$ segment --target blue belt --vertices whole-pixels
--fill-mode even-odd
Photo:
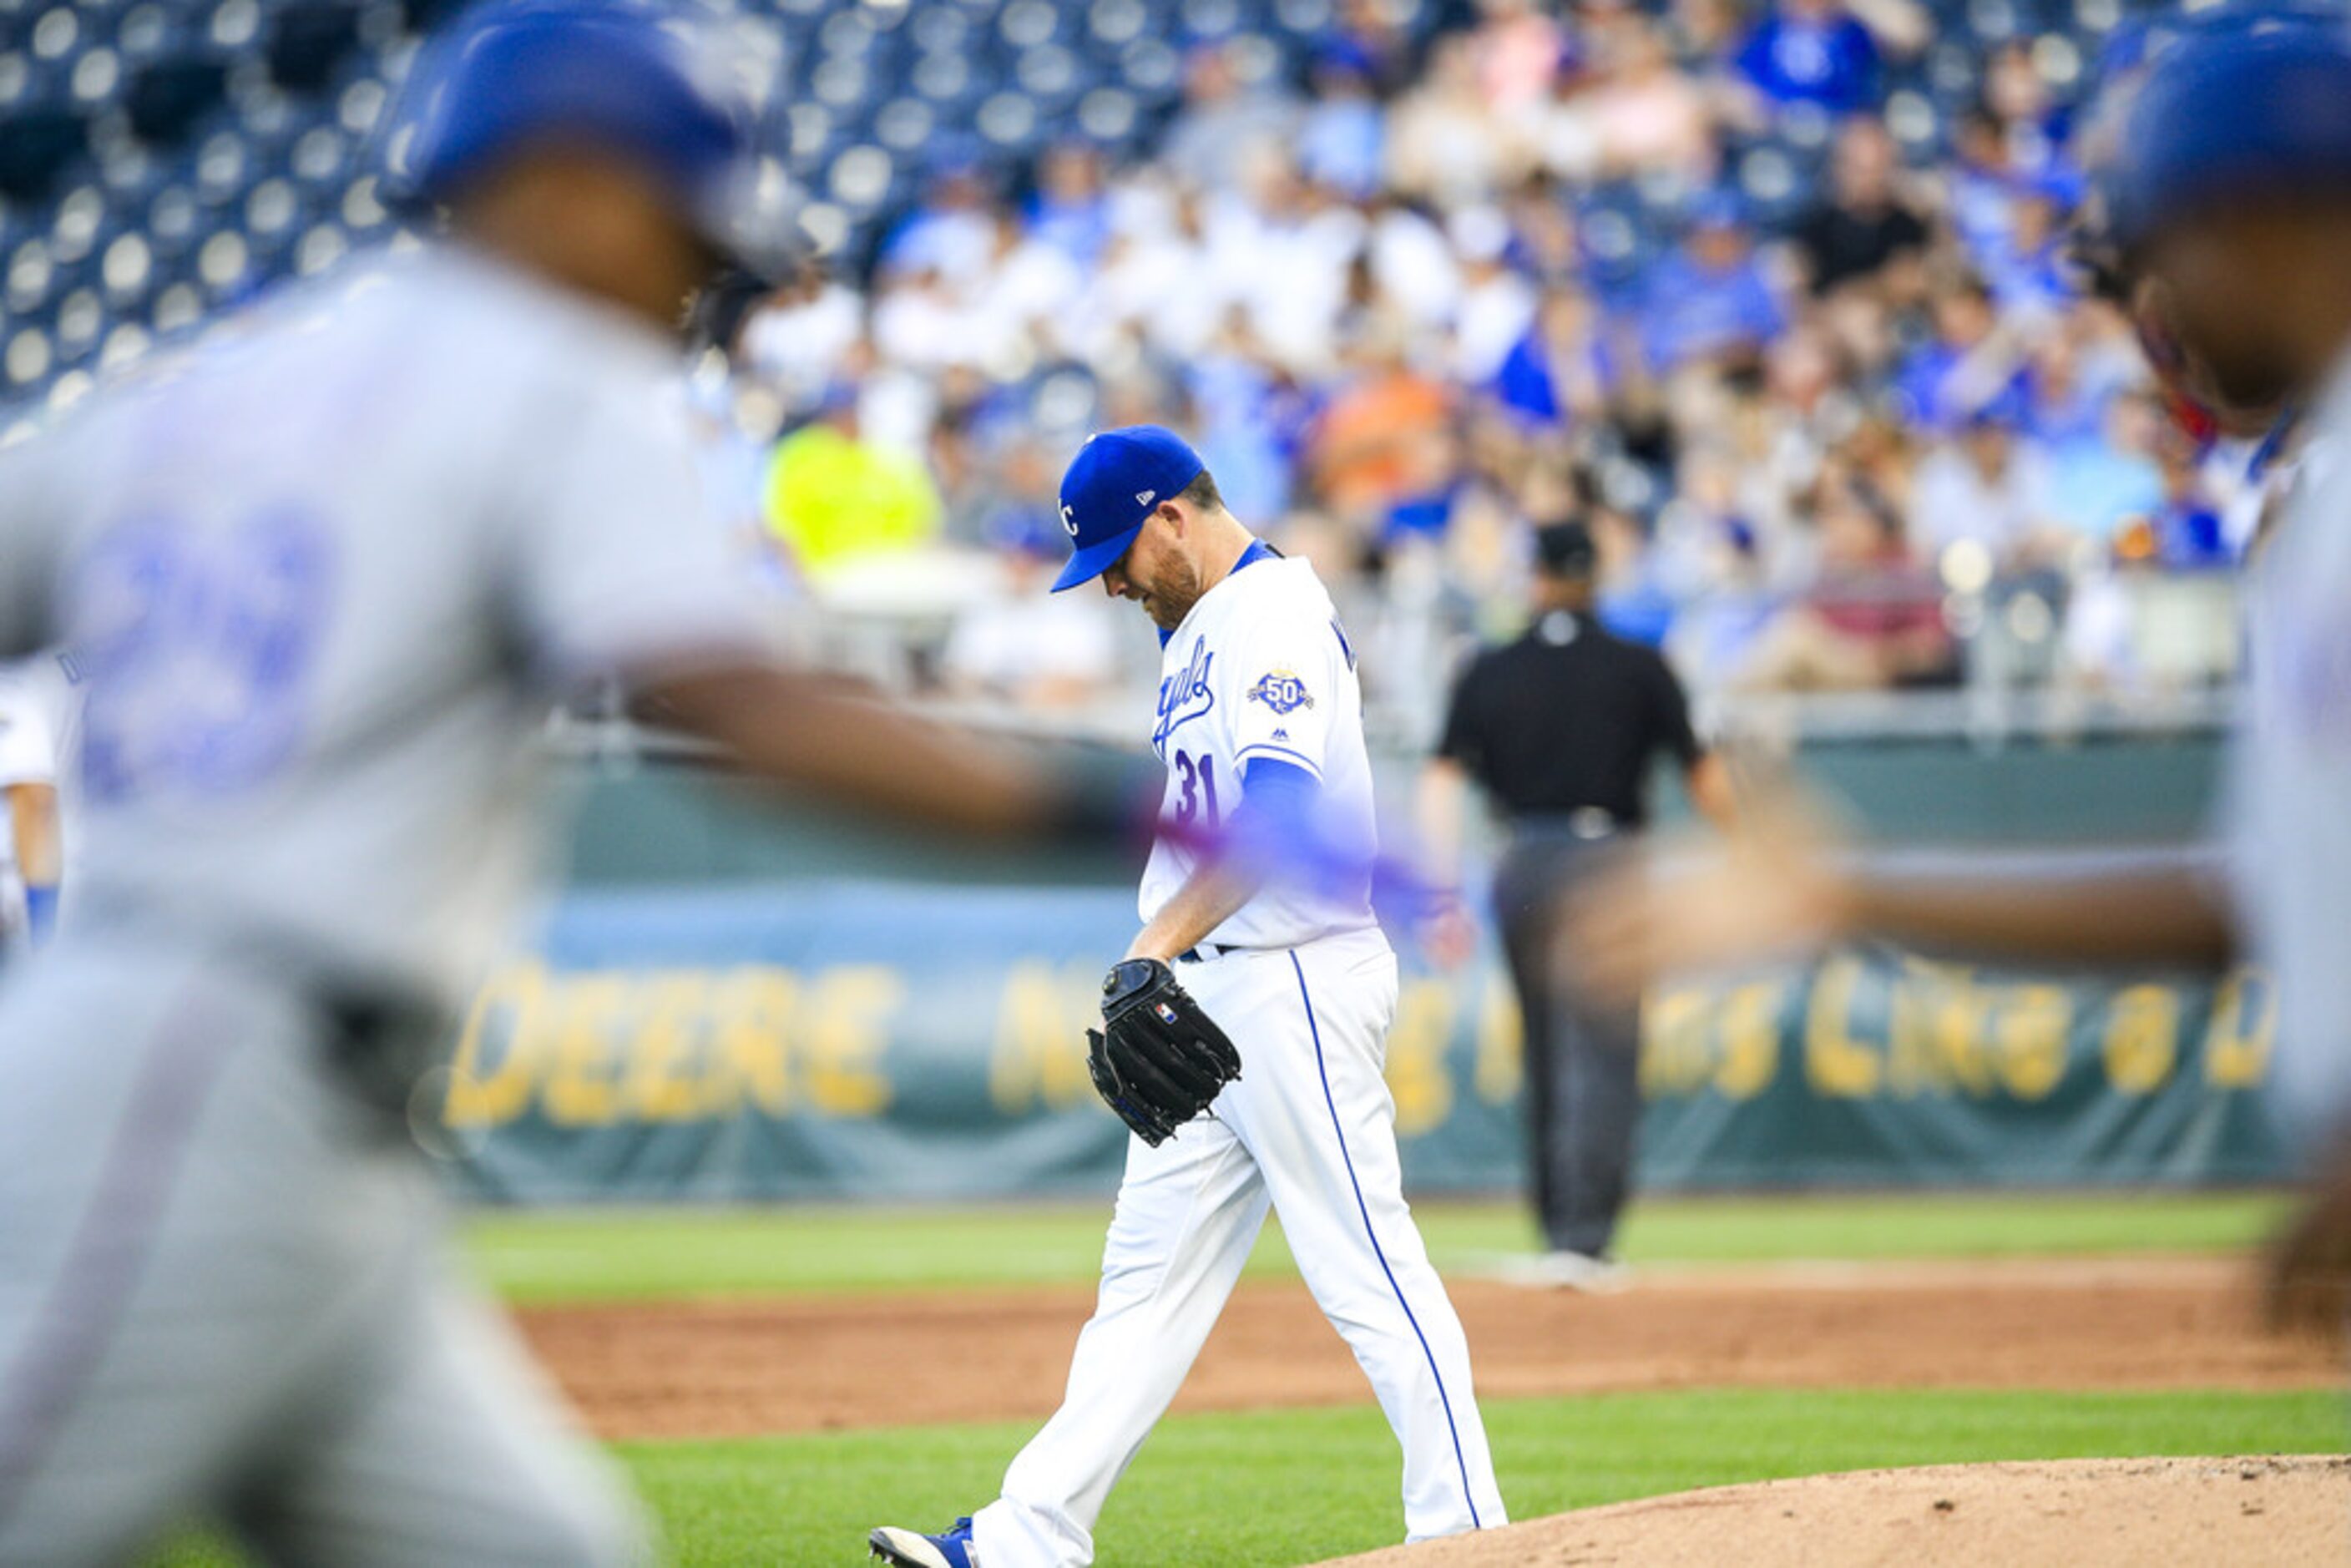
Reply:
[[[1209,958],[1221,956],[1238,949],[1234,945],[1225,945],[1203,944],[1176,955],[1177,962],[1198,963]]]

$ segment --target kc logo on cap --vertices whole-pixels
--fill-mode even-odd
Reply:
[[[1052,587],[1057,592],[1093,580],[1121,560],[1162,498],[1177,495],[1206,469],[1196,451],[1172,432],[1158,426],[1144,425],[1102,432],[1088,439],[1071,464],[1061,484],[1060,499],[1063,524],[1074,542],[1073,556]]]

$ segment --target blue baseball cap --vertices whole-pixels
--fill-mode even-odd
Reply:
[[[2334,197],[2351,188],[2351,47],[2339,25],[2323,28],[2292,21],[2268,29],[2183,39],[2160,58],[2132,101],[2108,204],[2115,237],[2126,246],[2147,242],[2163,229],[2224,203],[2273,196]]]
[[[1141,425],[1101,433],[1089,438],[1067,469],[1060,491],[1061,522],[1073,541],[1074,552],[1052,587],[1058,592],[1091,581],[1117,562],[1131,546],[1157,505],[1182,491],[1205,471],[1205,463],[1190,445],[1163,426]]]

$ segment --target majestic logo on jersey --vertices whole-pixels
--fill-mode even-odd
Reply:
[[[1074,517],[1072,506],[1063,505],[1060,507],[1062,521],[1066,530],[1072,538],[1076,538],[1079,532],[1079,525]]]
[[[1213,655],[1203,640],[1196,642],[1185,671],[1163,680],[1159,690],[1156,722],[1153,737],[1154,749],[1165,757],[1168,737],[1183,725],[1206,715],[1215,706],[1215,696],[1209,684]]]
[[[1248,698],[1262,702],[1279,715],[1286,715],[1302,707],[1312,707],[1313,700],[1298,676],[1285,669],[1268,672],[1247,694]]]

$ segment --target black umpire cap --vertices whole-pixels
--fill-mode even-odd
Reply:
[[[1567,521],[1539,528],[1535,533],[1537,569],[1546,576],[1573,579],[1592,576],[1596,561],[1596,549],[1589,528],[1580,521]]]

